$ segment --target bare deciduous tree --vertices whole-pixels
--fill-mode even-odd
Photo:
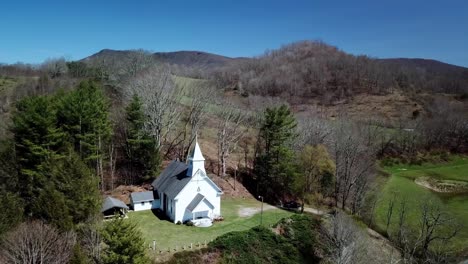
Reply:
[[[322,233],[325,239],[325,243],[330,253],[329,257],[332,263],[345,264],[357,263],[366,257],[366,249],[364,245],[365,238],[351,218],[344,213],[339,211],[337,211],[331,220],[330,226],[325,226]]]
[[[332,147],[336,164],[336,169],[335,178],[336,178],[334,195],[335,197],[335,204],[337,207],[339,200],[341,203],[341,208],[344,209],[349,201],[350,197],[354,199],[363,199],[360,197],[352,197],[352,195],[359,196],[364,195],[369,181],[373,180],[373,175],[372,170],[375,163],[375,156],[372,149],[365,145],[362,138],[356,133],[353,125],[341,120],[334,132],[334,142],[332,142]]]
[[[429,248],[434,241],[440,241],[444,242],[448,241],[453,238],[458,234],[462,227],[456,220],[454,217],[443,210],[438,202],[434,201],[431,199],[424,199],[421,205],[421,209],[420,230],[422,245],[422,252],[425,256],[429,252]]]
[[[102,223],[101,219],[95,218],[90,218],[86,224],[82,226],[79,230],[80,237],[80,241],[83,248],[90,259],[95,263],[101,263],[101,246],[102,240],[101,235],[99,231],[99,224]]]
[[[388,230],[392,219],[393,211],[394,213],[394,208],[396,200],[396,192],[393,192],[389,201],[388,200],[388,205],[386,215],[386,232],[388,235]]]
[[[192,81],[189,86],[186,82],[180,88],[180,90],[184,91],[184,94],[190,101],[184,125],[181,144],[181,152],[179,155],[182,160],[186,160],[188,156],[190,148],[200,128],[206,120],[207,108],[210,102],[213,102],[213,99],[216,98],[216,92],[215,87],[208,82],[199,80],[197,81]]]
[[[132,94],[136,94],[142,99],[145,113],[148,117],[149,121],[145,125],[146,128],[155,139],[156,143],[156,148],[160,149],[163,139],[174,126],[179,119],[181,111],[178,110],[180,98],[180,94],[175,87],[171,74],[168,68],[163,66],[148,69],[130,81],[129,88],[126,92],[127,99],[134,95]]]
[[[311,145],[313,146],[321,144],[325,144],[327,140],[328,140],[332,133],[332,129],[328,121],[318,118],[304,118],[298,120],[299,129],[297,141],[296,145],[298,145],[301,149],[305,145]]]
[[[53,79],[59,77],[63,75],[67,72],[68,68],[67,67],[65,58],[61,58],[53,59],[49,59],[44,62],[41,66],[41,67],[44,71],[48,73],[49,76]]]
[[[225,103],[222,110],[220,115],[220,119],[218,123],[217,143],[218,153],[218,175],[224,177],[226,174],[226,163],[229,156],[236,147],[239,141],[242,137],[246,131],[246,129],[242,128],[243,122],[245,118],[245,113],[237,109],[233,106]]]
[[[403,237],[405,237],[406,228],[405,224],[406,220],[408,206],[406,197],[404,197],[400,200],[400,204],[398,214],[398,218],[397,237],[396,239],[399,246],[403,245],[404,241],[403,242]]]
[[[26,263],[49,264],[58,264],[67,263],[72,255],[72,250],[76,240],[76,235],[72,232],[60,232],[55,228],[41,222],[35,222],[23,223],[14,230],[7,234],[2,244],[0,259],[4,261],[3,263]]]

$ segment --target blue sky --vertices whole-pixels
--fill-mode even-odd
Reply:
[[[230,56],[249,56],[260,55],[267,49],[273,49],[294,41],[309,39],[320,39],[352,54],[364,54],[375,57],[409,57],[430,58],[468,67],[468,0],[386,0],[310,1],[294,0],[196,0],[192,1],[148,0],[115,0],[39,1],[5,0],[0,3],[0,62],[13,63],[17,62],[38,63],[47,58],[63,56],[71,60],[80,59],[105,48],[116,49],[134,49],[141,48],[154,51],[199,50]]]

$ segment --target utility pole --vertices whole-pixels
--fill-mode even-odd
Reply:
[[[236,190],[236,184],[237,174],[238,166],[235,167],[234,176],[234,190]]]
[[[259,199],[261,199],[261,214],[260,225],[262,225],[263,221],[263,204],[264,200],[263,196],[258,196]]]

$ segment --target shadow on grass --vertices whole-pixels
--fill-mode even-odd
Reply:
[[[159,209],[152,209],[151,211],[159,220],[164,221],[172,222],[166,214],[162,210],[158,208]]]

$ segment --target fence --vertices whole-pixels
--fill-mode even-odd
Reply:
[[[166,248],[158,248],[155,240],[152,241],[154,242],[150,243],[149,242],[149,247],[147,247],[155,253],[160,254],[166,253],[177,252],[196,249],[206,248],[208,244],[208,241],[206,240],[202,242],[199,241],[194,243],[190,243],[178,245],[176,244],[175,246]]]

